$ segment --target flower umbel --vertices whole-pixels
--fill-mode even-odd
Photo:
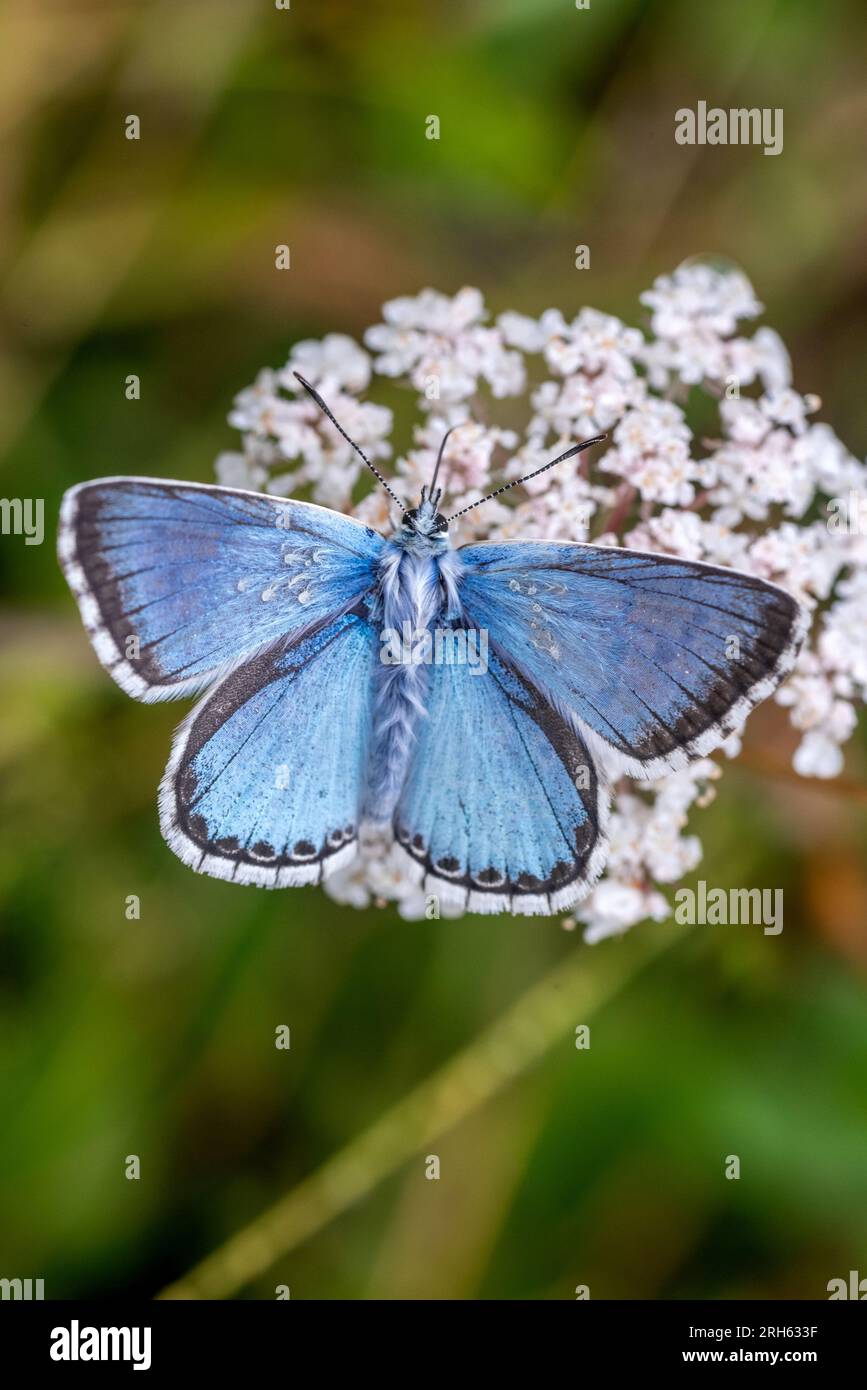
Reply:
[[[610,440],[591,468],[586,454],[470,512],[453,526],[455,544],[482,539],[565,539],[622,545],[743,569],[783,586],[813,610],[813,624],[795,668],[775,696],[800,736],[793,767],[802,777],[835,777],[867,691],[867,468],[852,455],[827,424],[815,422],[819,399],[793,390],[789,357],[779,336],[767,326],[745,334],[741,325],[760,316],[762,308],[742,271],[693,260],[657,280],[641,298],[651,313],[645,332],[589,307],[570,321],[553,308],[537,319],[506,311],[491,324],[480,291],[466,287],[452,298],[431,290],[389,302],[361,345],[340,333],[296,344],[282,370],[265,369],[236,399],[229,419],[242,435],[242,448],[216,459],[220,483],[306,497],[386,530],[392,504],[380,489],[359,497],[361,463],[292,375],[297,368],[324,394],[337,419],[373,460],[391,457],[392,412],[362,397],[381,377],[398,379],[414,396],[419,415],[411,448],[397,458],[388,480],[402,503],[413,505],[431,472],[443,433],[455,425],[442,475],[444,512],[457,513],[505,481],[527,474],[576,441],[607,431]],[[693,871],[702,858],[701,842],[686,829],[689,810],[711,800],[722,764],[704,758],[654,783],[620,782],[614,790],[608,865],[604,876],[575,912],[593,942],[670,911],[661,887]],[[426,900],[380,844],[325,882],[326,891],[342,903],[359,907],[391,901],[408,920],[425,916]],[[699,441],[689,426],[686,397],[697,388],[714,403],[718,424]],[[738,756],[738,733],[723,748],[728,757]]]

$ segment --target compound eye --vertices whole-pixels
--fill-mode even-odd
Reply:
[[[441,514],[437,514],[433,530],[436,532],[442,532],[447,530],[448,524],[447,519]]]

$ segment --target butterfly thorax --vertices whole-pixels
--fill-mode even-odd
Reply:
[[[460,613],[458,582],[462,567],[458,554],[451,549],[446,533],[441,540],[401,528],[390,539],[383,552],[377,569],[378,587],[377,603],[384,625],[409,621],[420,629],[429,627],[443,610],[450,621]]]
[[[381,644],[375,674],[374,719],[364,819],[377,826],[389,824],[409,767],[418,721],[425,716],[429,679],[429,664],[419,656],[419,638],[439,625],[455,622],[461,613],[458,592],[460,561],[446,539],[439,543],[421,535],[405,534],[404,529],[387,544],[378,567],[376,601],[372,612]]]

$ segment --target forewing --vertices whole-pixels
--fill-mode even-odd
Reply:
[[[559,714],[497,656],[489,654],[486,672],[466,663],[431,667],[427,716],[420,722],[414,756],[395,817],[396,839],[414,875],[428,893],[472,912],[544,915],[562,910],[584,895],[601,870],[604,854],[605,794],[584,742]]]
[[[274,888],[317,882],[354,856],[363,780],[370,741],[373,666],[379,644],[363,610],[342,615],[294,642],[280,642],[243,663],[202,699],[178,732],[160,792],[160,824],[171,849],[192,868],[219,878]]]
[[[230,489],[145,479],[110,478],[82,484],[65,493],[57,542],[60,561],[100,661],[128,694],[147,701],[181,696],[204,688],[241,659],[281,635],[308,630],[336,611],[349,609],[373,584],[373,566],[384,542],[375,532],[350,518],[311,504]]]
[[[658,776],[712,750],[777,686],[794,662],[806,625],[805,613],[788,593],[753,576],[713,566],[629,550],[567,543],[482,544],[462,549],[461,597],[467,620],[489,632],[489,640],[584,733],[610,772],[623,771],[638,777]]]

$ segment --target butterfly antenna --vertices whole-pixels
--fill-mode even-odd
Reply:
[[[429,491],[432,501],[435,500],[433,496],[435,487],[447,440],[454,431],[459,428],[460,422],[448,430],[444,436],[441,443],[433,475],[429,487]]]
[[[406,512],[404,505],[391,488],[385,478],[362,450],[351,438],[339,423],[330,409],[322,398],[310,383],[297,371],[292,372],[301,385],[327,417],[342,436],[375,476],[387,493],[405,516]]]
[[[535,477],[562,462],[605,440],[607,435],[603,434],[585,441],[572,447],[548,463],[537,469],[529,474],[511,481],[479,500],[462,509],[448,518],[450,522],[508,490]]]

